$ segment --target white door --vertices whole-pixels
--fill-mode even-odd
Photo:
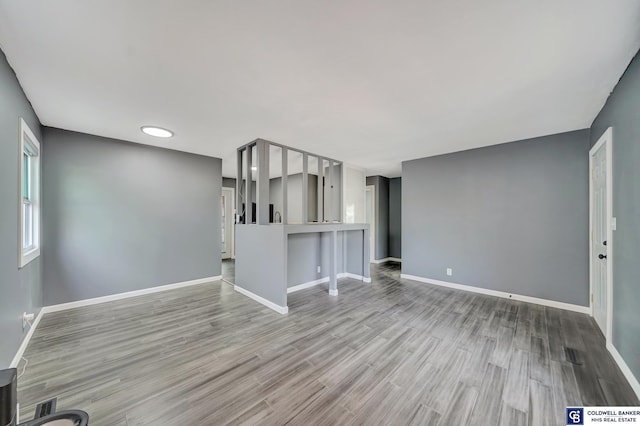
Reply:
[[[609,267],[611,267],[610,252],[611,243],[610,238],[611,198],[609,192],[611,187],[609,182],[611,174],[610,167],[610,159],[606,158],[610,155],[611,132],[609,129],[591,150],[590,155],[591,177],[590,187],[591,209],[590,215],[591,219],[591,245],[590,249],[591,257],[591,283],[593,316],[604,335],[608,337],[608,321],[610,275]]]
[[[227,259],[233,256],[233,237],[234,224],[233,217],[234,195],[234,189],[230,188],[222,188],[221,207],[221,245],[222,259]]]
[[[370,185],[366,187],[365,194],[365,223],[368,223],[370,226],[370,261],[373,262],[375,258],[375,186]]]

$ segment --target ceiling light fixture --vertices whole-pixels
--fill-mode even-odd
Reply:
[[[139,129],[144,133],[151,136],[163,138],[169,138],[173,136],[174,134],[172,131],[162,128],[154,126],[143,126]]]

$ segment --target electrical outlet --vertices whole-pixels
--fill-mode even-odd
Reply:
[[[317,266],[317,273],[321,273],[321,266]]]
[[[25,312],[24,311],[22,318],[22,324],[23,330],[26,328],[27,324],[31,325],[31,321],[33,321],[34,317],[34,313],[28,314]]]
[[[446,271],[447,276],[452,276],[452,268],[447,268]]]

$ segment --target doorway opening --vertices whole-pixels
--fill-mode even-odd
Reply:
[[[230,282],[235,282],[235,266],[234,262],[235,254],[235,189],[231,188],[223,187],[221,195],[221,247],[222,269],[223,279]]]
[[[589,153],[589,174],[590,234],[589,238],[590,268],[590,302],[593,316],[608,342],[611,338],[612,322],[612,287],[613,283],[612,266],[613,247],[612,234],[614,223],[612,212],[612,142],[612,129],[610,126],[591,149]]]
[[[227,259],[234,258],[234,210],[233,206],[235,205],[235,190],[232,188],[222,188],[221,207],[221,247],[222,259]]]

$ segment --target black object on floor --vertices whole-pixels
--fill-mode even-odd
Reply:
[[[14,426],[16,419],[17,393],[17,369],[13,368],[11,369],[0,370],[0,426]]]
[[[78,410],[66,410],[20,424],[17,426],[46,426],[55,422],[55,426],[87,426],[89,417],[86,412]]]
[[[43,426],[54,424],[57,426],[88,426],[89,422],[89,417],[86,412],[78,410],[65,410],[56,413],[57,397],[37,405],[35,416],[33,420],[21,423],[17,426]],[[17,371],[14,367],[13,369],[0,370],[0,426],[16,426],[17,389]]]

